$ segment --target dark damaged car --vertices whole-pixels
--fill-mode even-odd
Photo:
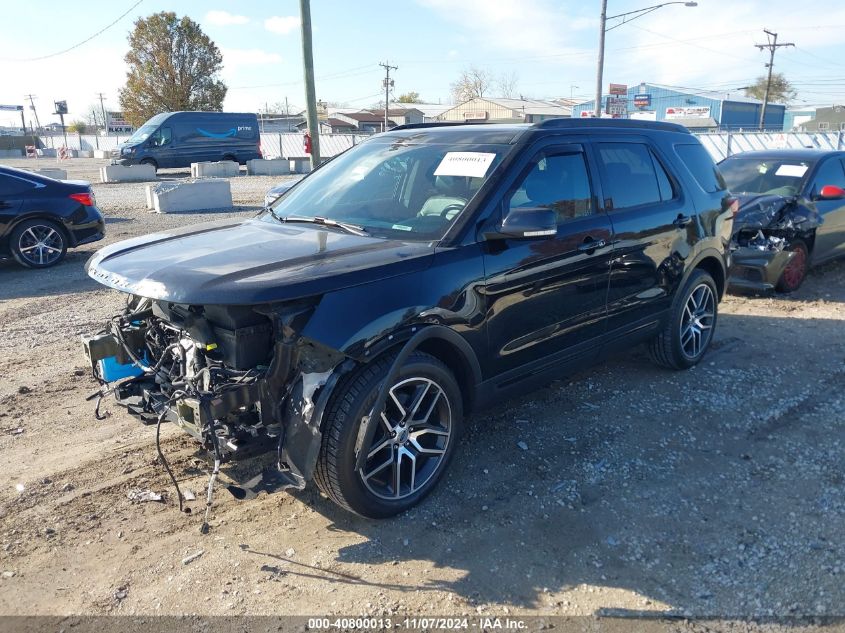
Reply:
[[[730,287],[743,290],[791,292],[798,289],[803,282],[810,267],[845,255],[845,152],[799,149],[746,152],[725,159],[718,165],[728,187],[740,202],[739,212],[734,222],[733,264],[730,276]]]
[[[369,139],[311,173],[256,218],[191,226],[113,244],[96,253],[86,268],[96,281],[128,294],[127,310],[84,343],[95,375],[120,403],[148,423],[174,422],[197,439],[215,458],[212,480],[224,460],[255,449],[273,456],[274,467],[233,489],[240,498],[261,490],[303,487],[312,477],[332,501],[370,518],[390,516],[414,505],[433,488],[454,455],[464,415],[505,397],[521,394],[616,350],[646,341],[656,362],[678,370],[698,364],[711,342],[726,280],[727,256],[734,206],[704,148],[683,128],[672,124],[602,120],[553,120],[534,125],[410,125]]]

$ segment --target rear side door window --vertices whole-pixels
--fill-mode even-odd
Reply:
[[[648,146],[643,143],[597,143],[596,148],[603,175],[603,190],[605,198],[605,207],[609,210],[617,210],[657,204],[674,199],[676,194],[672,181],[665,169]]]
[[[25,196],[26,193],[36,188],[36,185],[30,181],[5,174],[0,174],[0,200],[9,199],[19,199]]]

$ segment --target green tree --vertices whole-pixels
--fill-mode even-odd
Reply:
[[[124,59],[128,66],[126,86],[120,90],[120,104],[128,121],[136,127],[159,112],[189,110],[221,111],[228,87],[218,78],[222,67],[222,54],[218,48],[193,20],[187,17],[178,18],[174,12],[161,12],[137,20],[128,38],[130,49]]]
[[[786,103],[795,99],[797,92],[791,84],[782,73],[773,73],[768,99],[769,103]],[[756,99],[763,100],[766,90],[767,76],[761,76],[756,79],[754,83],[745,90],[745,95]]]
[[[86,134],[88,126],[84,121],[78,120],[71,123],[67,128],[69,132],[80,134]]]
[[[400,103],[423,103],[419,93],[415,91],[410,91],[399,96],[397,101]]]

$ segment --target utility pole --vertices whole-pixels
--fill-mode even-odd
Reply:
[[[385,96],[384,125],[384,131],[387,131],[388,127],[388,115],[389,93],[390,89],[393,85],[393,83],[390,79],[390,70],[398,70],[398,66],[390,66],[388,61],[378,64],[385,69],[386,75],[384,80]]]
[[[761,113],[759,123],[759,129],[763,131],[765,112],[767,107],[771,85],[775,52],[779,47],[793,47],[794,43],[777,43],[778,34],[765,29],[764,32],[767,35],[768,43],[754,45],[761,50],[768,49],[770,52],[770,61],[766,65],[768,68],[768,74]]]
[[[34,105],[34,101],[35,95],[29,94],[25,96],[30,100],[30,106],[35,118],[36,124],[36,129],[35,134],[37,135],[40,130],[40,123],[37,115],[37,111]]]
[[[95,143],[96,149],[99,149],[99,144],[98,142],[99,134],[96,133],[97,122],[96,115],[96,110],[92,108],[92,117],[94,126],[95,134]]]
[[[108,137],[108,118],[104,106],[104,97],[103,93],[98,93],[99,98],[101,106],[101,110],[103,119],[104,135]]]
[[[599,42],[596,81],[594,117],[601,117],[601,105],[605,43],[607,15],[607,0],[602,0],[601,9],[599,31]]]
[[[319,126],[317,114],[313,60],[310,0],[300,0],[302,44],[306,97],[307,127],[311,140],[311,165],[312,169],[316,168],[320,163]]]

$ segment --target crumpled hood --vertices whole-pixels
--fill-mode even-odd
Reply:
[[[739,203],[739,211],[734,220],[734,234],[743,229],[780,229],[789,228],[809,222],[818,224],[819,216],[815,206],[796,196],[785,196],[765,194],[741,194],[736,196]]]
[[[149,235],[112,244],[96,252],[85,265],[87,273],[99,283],[132,294],[186,304],[247,305],[294,299],[419,271],[431,264],[434,251],[433,243],[407,242],[347,234],[306,224],[283,224],[267,215],[247,220],[222,220]]]

